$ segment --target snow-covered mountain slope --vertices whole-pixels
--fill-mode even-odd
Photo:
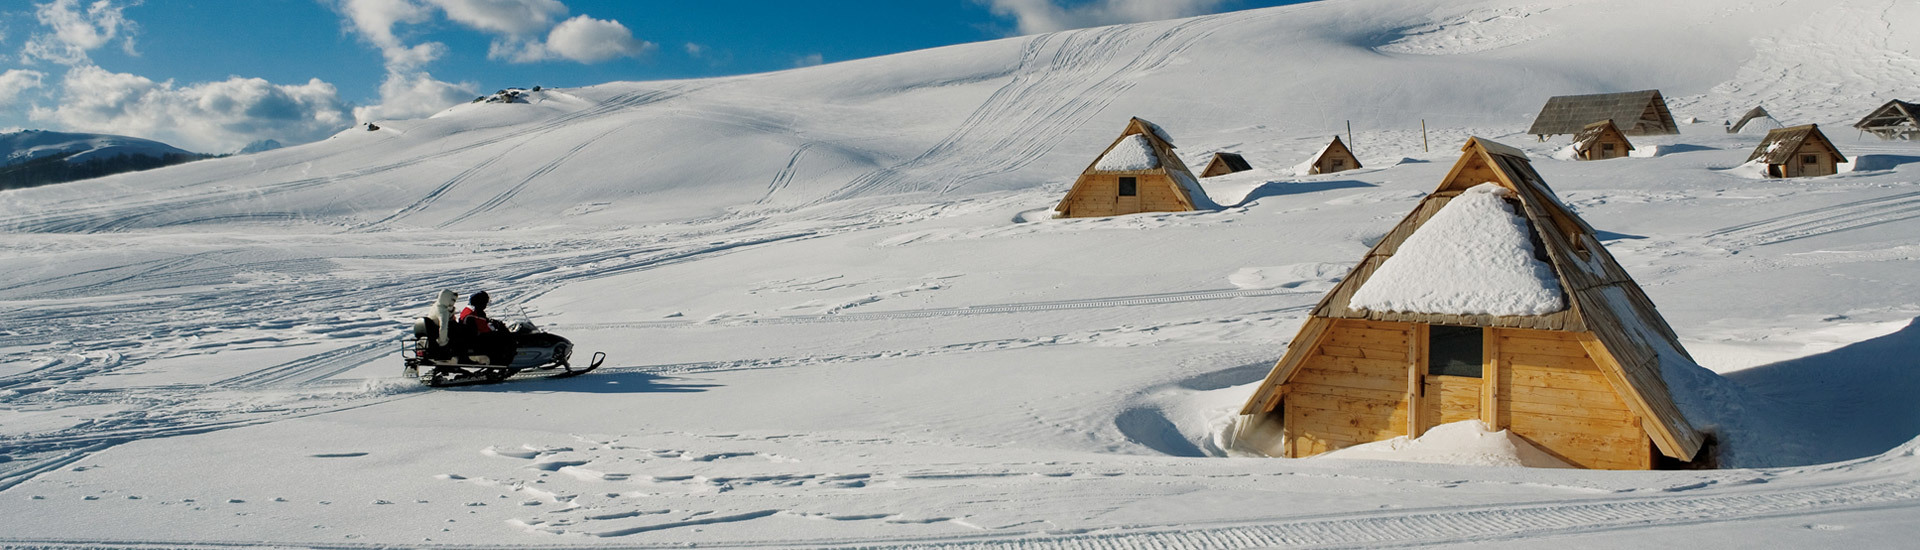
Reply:
[[[1364,547],[1429,545],[1619,547],[1655,539],[1708,546],[1899,547],[1914,539],[1920,499],[1919,419],[1909,398],[1920,388],[1920,145],[1853,136],[1844,125],[1914,83],[1914,3],[1868,0],[1749,2],[1356,0],[1025,37],[761,75],[531,92],[527,103],[461,105],[430,119],[383,121],[312,144],[92,181],[0,193],[0,476],[0,545],[291,546],[783,546],[1078,548]],[[1593,226],[1703,365],[1726,377],[1682,398],[1723,413],[1710,420],[1728,470],[1615,472],[1223,456],[1233,416],[1323,293],[1447,173],[1468,134],[1523,148],[1555,192]],[[438,289],[489,290],[497,314],[526,314],[587,350],[609,351],[608,366],[582,377],[425,392],[401,379],[398,336]],[[1215,148],[1242,151],[1257,169],[1202,182],[1222,210],[1062,221],[1043,215],[1133,115],[1165,126],[1191,166]],[[1635,157],[1586,163],[1554,159],[1567,137],[1541,143],[1521,134],[1547,95],[1662,88],[1685,123],[1682,135],[1634,138]],[[1738,170],[1759,136],[1725,134],[1720,123],[1760,103],[1785,124],[1819,122],[1852,163],[1835,177],[1757,180]],[[1351,121],[1363,169],[1317,177],[1285,173]]]
[[[785,209],[863,197],[908,194],[963,195],[1054,183],[1088,163],[1128,116],[1141,116],[1170,129],[1188,153],[1228,147],[1287,159],[1309,151],[1295,139],[1324,139],[1352,121],[1376,156],[1404,154],[1421,121],[1441,129],[1436,141],[1455,141],[1466,132],[1499,133],[1528,120],[1549,95],[1657,88],[1673,99],[1679,116],[1719,121],[1764,102],[1785,122],[1847,122],[1920,77],[1912,26],[1874,24],[1918,17],[1911,4],[1795,0],[1764,7],[1732,2],[1579,1],[1384,2],[1342,0],[1174,21],[1083,30],[943,48],[763,75],[694,81],[607,84],[581,89],[528,92],[529,104],[466,104],[427,120],[381,122],[379,131],[348,130],[331,139],[286,151],[180,167],[166,176],[172,189],[126,191],[115,181],[9,197],[31,203],[68,203],[69,193],[102,199],[0,218],[0,226],[25,231],[79,231],[126,227],[127,210],[165,206],[166,215],[144,216],[139,227],[271,212],[316,223],[372,229],[419,227],[477,228],[557,222],[573,206],[605,203],[605,208],[564,223],[606,225],[685,219],[725,212]]]
[[[100,134],[60,132],[40,130],[24,130],[0,134],[0,160],[0,164],[18,163],[59,154],[72,154],[65,160],[70,163],[109,159],[121,155],[159,157],[170,155],[192,156],[196,154],[160,142],[134,137]]]

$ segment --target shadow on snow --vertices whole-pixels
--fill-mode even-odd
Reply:
[[[1828,352],[1729,373],[1723,376],[1794,409],[1812,432],[1825,436],[1813,445],[1827,453],[1822,463],[1878,455],[1920,436],[1920,410],[1913,397],[1920,394],[1920,318],[1895,333],[1851,344]]]

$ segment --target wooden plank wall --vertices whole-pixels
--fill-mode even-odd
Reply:
[[[1293,457],[1304,457],[1357,444],[1387,439],[1407,434],[1406,366],[1413,330],[1412,325],[1338,319],[1332,326],[1319,347],[1314,349],[1288,383],[1289,389],[1284,402],[1285,422]]]
[[[1646,469],[1652,466],[1652,445],[1637,419],[1582,346],[1576,334],[1518,329],[1494,329],[1498,353],[1497,383],[1502,390],[1498,400],[1497,428],[1503,427],[1577,466],[1604,469]]]
[[[1125,174],[1137,178],[1137,197],[1119,197],[1118,192],[1118,179],[1121,175],[1103,173],[1086,175],[1077,183],[1068,209],[1069,217],[1095,217],[1121,215],[1143,212],[1176,212],[1189,210],[1181,201],[1177,185],[1164,172]]]

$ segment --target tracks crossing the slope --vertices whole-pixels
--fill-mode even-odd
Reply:
[[[1016,75],[973,111],[955,130],[913,159],[861,176],[816,202],[827,202],[872,194],[921,191],[950,192],[979,179],[1015,171],[1042,158],[1068,133],[1081,127],[1139,82],[1141,76],[1164,66],[1208,35],[1226,20],[1217,16],[1187,19],[1161,30],[1144,26],[1122,26],[1042,35],[1027,41]],[[1137,48],[1133,44],[1144,40],[1146,44]],[[1157,31],[1157,36],[1140,36]]]
[[[1775,244],[1913,219],[1920,218],[1920,191],[1916,191],[1828,206],[1719,229],[1705,235],[1711,239],[1729,240],[1754,245]]]

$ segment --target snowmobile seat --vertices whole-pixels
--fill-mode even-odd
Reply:
[[[413,335],[424,342],[425,353],[424,357],[433,360],[444,360],[451,359],[461,343],[461,331],[455,330],[449,332],[449,345],[444,346],[438,345],[436,337],[439,329],[437,322],[432,317],[421,317],[414,325]]]

